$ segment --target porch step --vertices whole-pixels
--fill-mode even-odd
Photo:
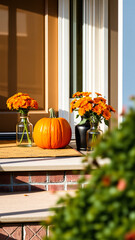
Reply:
[[[40,192],[20,193],[10,193],[0,194],[0,224],[15,223],[38,222],[40,222],[44,220],[49,216],[53,214],[50,210],[51,207],[55,207],[56,205],[57,200],[61,197],[66,195],[67,193],[71,195],[74,195],[75,191],[58,191],[54,193],[50,191],[44,191]]]

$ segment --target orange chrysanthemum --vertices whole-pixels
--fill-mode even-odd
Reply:
[[[80,98],[79,100],[75,102],[74,107],[77,108],[81,107],[82,99]]]
[[[91,97],[86,97],[86,98],[89,103],[93,103],[94,102]]]
[[[110,110],[109,112],[106,108],[103,113],[103,117],[107,120],[109,120],[111,116]]]
[[[101,96],[103,95],[97,92],[95,92],[96,95]]]
[[[100,101],[98,104],[99,107],[100,105],[101,111],[105,111],[103,110],[107,109],[107,104],[105,104],[105,103]]]
[[[71,96],[73,97],[73,98],[82,96],[82,92],[77,92]]]
[[[109,110],[113,112],[116,112],[116,110],[110,105],[107,106],[108,110]]]
[[[38,109],[38,105],[37,101],[30,97],[28,94],[19,92],[19,93],[16,94],[9,98],[6,103],[8,108],[10,109],[8,110],[17,110],[19,111],[24,109],[25,110],[34,109]]]
[[[87,97],[93,93],[90,92],[77,92],[72,95],[73,98],[78,97],[84,97],[82,96]]]
[[[87,105],[88,102],[86,98],[82,98],[81,107],[85,107],[83,106]]]
[[[105,103],[106,103],[106,99],[101,97],[97,97],[95,98],[94,99],[94,103],[99,103],[101,101]]]
[[[100,106],[96,105],[92,110],[94,110],[92,111],[98,114],[96,115],[100,115],[101,114],[101,110]]]
[[[75,110],[77,110],[79,115],[82,116],[83,116],[89,120],[93,120],[92,121],[96,120],[97,122],[101,122],[102,119],[107,120],[109,120],[111,116],[111,111],[115,112],[115,109],[111,106],[106,104],[106,99],[101,96],[103,95],[97,92],[94,93],[98,96],[95,98],[93,100],[91,96],[90,98],[91,92],[77,92],[72,96],[76,99],[72,100],[72,101],[70,105],[70,112],[72,112]]]
[[[78,112],[80,116],[83,116],[86,112],[84,108],[79,108]]]
[[[93,93],[91,92],[83,92],[82,95],[87,97]]]
[[[87,103],[84,107],[85,111],[89,111],[92,110],[92,104],[91,103]]]

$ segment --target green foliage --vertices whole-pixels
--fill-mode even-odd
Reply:
[[[58,208],[54,209],[55,214],[50,220],[49,224],[53,225],[52,234],[46,239],[55,240],[128,240],[135,240],[135,111],[132,107],[127,115],[125,115],[125,118],[119,129],[116,129],[111,132],[107,132],[92,154],[93,162],[96,162],[98,157],[110,159],[110,163],[94,170],[91,169],[90,164],[85,170],[86,172],[90,171],[92,173],[92,177],[84,188],[79,188],[74,197],[68,196],[58,202]]]

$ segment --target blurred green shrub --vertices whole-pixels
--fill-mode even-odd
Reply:
[[[55,214],[45,224],[53,225],[51,236],[45,239],[54,240],[135,240],[135,109],[131,108],[128,113],[124,116],[124,120],[118,129],[112,131],[108,131],[95,149],[92,155],[94,163],[98,157],[105,158],[110,158],[110,164],[104,166],[95,170],[92,170],[89,164],[84,171],[92,173],[92,177],[84,188],[79,188],[74,197],[67,196],[63,199],[60,199],[57,207],[62,206],[62,207],[54,209]]]

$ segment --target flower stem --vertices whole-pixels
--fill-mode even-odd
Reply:
[[[24,136],[25,129],[24,127],[23,131],[20,142],[18,143],[21,144]]]
[[[28,120],[24,119],[24,125],[26,132],[28,141],[31,145],[31,138],[30,140],[29,135],[27,127],[27,121]]]
[[[30,140],[27,126],[27,120],[25,117],[24,122],[24,127],[23,131],[20,142],[18,143],[21,144],[23,140],[24,134],[26,131],[28,143],[31,144],[31,138]]]

